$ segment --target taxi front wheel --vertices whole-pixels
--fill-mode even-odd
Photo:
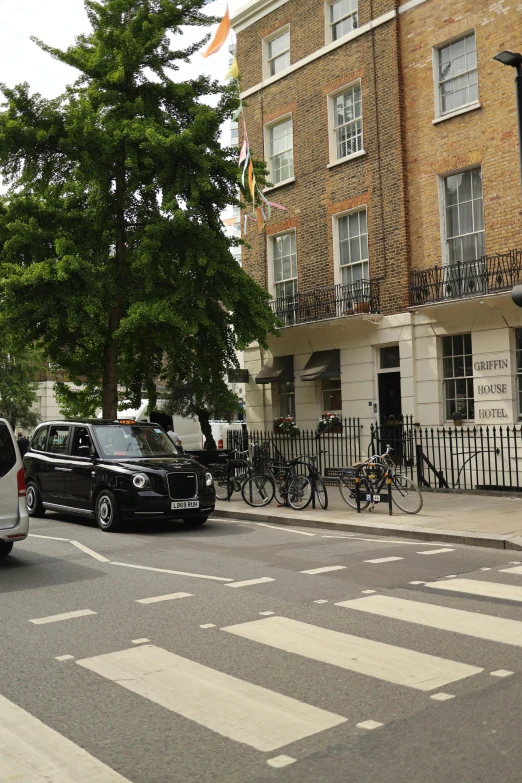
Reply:
[[[107,532],[115,532],[122,529],[122,522],[121,513],[117,502],[113,494],[108,490],[102,490],[96,499],[95,510],[95,519],[100,529]]]

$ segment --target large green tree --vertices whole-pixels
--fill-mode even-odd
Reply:
[[[15,347],[7,342],[0,321],[0,417],[7,419],[13,428],[20,427],[24,429],[32,429],[39,421],[37,413],[34,409],[34,404],[37,399],[37,384],[35,380],[43,365],[41,356],[35,349],[19,346]]]
[[[39,341],[52,362],[65,370],[70,380],[81,380],[102,404],[104,417],[117,416],[118,386],[125,388],[127,399],[137,405],[143,392],[155,404],[157,379],[169,366],[169,377],[178,382],[203,370],[214,378],[236,364],[236,350],[255,340],[262,342],[275,323],[265,292],[236,264],[220,220],[223,209],[237,198],[238,173],[235,150],[220,147],[220,125],[234,113],[239,101],[235,92],[206,77],[176,82],[178,70],[205,41],[183,48],[181,26],[206,27],[210,19],[200,12],[206,0],[84,0],[92,30],[64,51],[36,42],[53,57],[77,69],[80,78],[65,93],[52,101],[30,93],[28,84],[2,88],[5,99],[0,116],[0,174],[10,189],[0,201],[0,309],[11,333],[28,342]]]

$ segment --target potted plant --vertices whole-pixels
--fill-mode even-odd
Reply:
[[[342,434],[342,419],[336,414],[324,411],[318,425],[317,430],[318,434],[329,432],[333,432]]]
[[[452,414],[451,417],[456,427],[462,425],[462,421],[465,415],[465,411],[461,408],[457,408]]]
[[[370,311],[370,302],[366,300],[367,301],[361,301],[355,302],[354,307],[356,313],[369,313]]]
[[[290,415],[285,417],[279,417],[274,420],[274,432],[284,434],[294,435],[294,436],[299,434],[299,429],[296,425],[294,419]]]

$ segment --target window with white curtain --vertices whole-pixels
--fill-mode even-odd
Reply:
[[[367,217],[366,208],[337,217],[338,252],[341,282],[343,285],[351,283],[359,283],[364,280],[369,280],[368,240]]]
[[[328,9],[329,35],[329,41],[334,42],[358,27],[358,0],[335,0],[329,3]]]
[[[297,267],[296,240],[295,231],[291,231],[271,238],[274,293],[276,298],[292,296],[298,292]]]
[[[474,32],[435,50],[436,54],[438,70],[438,107],[440,116],[478,101],[478,81],[476,37]]]
[[[270,181],[275,185],[290,179],[294,177],[293,134],[293,122],[291,117],[288,117],[283,120],[268,127],[269,143],[269,159]]]
[[[332,162],[343,159],[363,150],[363,131],[361,85],[358,83],[330,97],[330,115],[332,124],[331,129],[333,136],[333,144],[330,145],[331,149],[330,157]]]
[[[445,238],[447,246],[447,261],[451,264],[477,259],[485,254],[485,241],[482,178],[481,169],[477,168],[444,177],[443,181],[444,195],[444,212]]]

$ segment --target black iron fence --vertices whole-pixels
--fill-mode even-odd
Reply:
[[[470,490],[471,489],[522,492],[522,425],[473,427],[422,427],[405,417],[401,422],[362,424],[359,419],[345,418],[340,427],[320,434],[315,430],[301,430],[295,435],[269,431],[228,432],[228,450],[251,448],[257,457],[290,460],[302,455],[310,456],[318,454],[320,470],[324,474],[335,475],[337,468],[350,466],[372,454],[383,454],[388,444],[393,448],[392,456],[399,468],[413,479],[421,488]]]
[[[410,302],[412,306],[450,299],[469,297],[510,290],[513,286],[522,282],[522,249],[514,249],[505,253],[485,256],[472,260],[433,267],[425,270],[412,270],[410,274]]]
[[[273,311],[280,321],[286,326],[332,318],[364,313],[380,313],[380,287],[378,281],[362,280],[353,283],[316,288],[310,291],[297,293],[276,298],[270,302]]]

